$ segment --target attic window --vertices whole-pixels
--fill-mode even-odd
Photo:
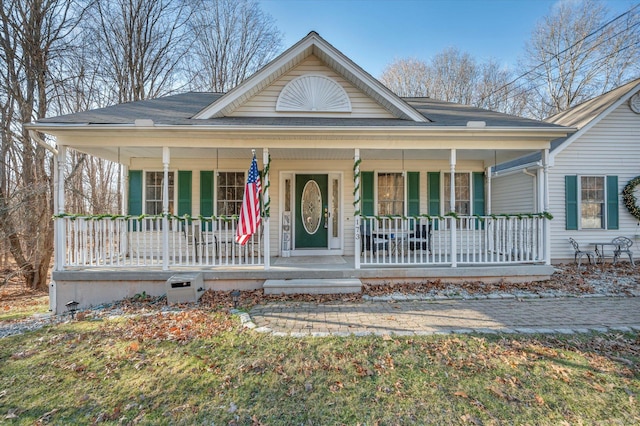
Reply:
[[[294,79],[285,85],[278,98],[276,105],[276,111],[283,112],[351,112],[351,106],[349,98],[343,87],[333,80],[325,76],[319,75],[304,75]]]

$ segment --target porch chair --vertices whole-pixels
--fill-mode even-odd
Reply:
[[[579,245],[573,238],[569,238],[569,241],[572,245],[574,249],[574,260],[577,264],[578,268],[580,267],[582,257],[586,255],[588,257],[589,263],[595,263],[596,255],[595,251],[583,250],[579,249]]]
[[[617,237],[612,240],[612,244],[616,245],[614,252],[613,263],[615,264],[622,253],[626,253],[628,255],[631,265],[634,266],[633,253],[630,248],[633,244],[632,240],[626,237]]]
[[[217,237],[215,234],[215,228],[211,231],[213,239],[208,238],[210,233],[206,231],[197,232],[193,225],[186,222],[183,226],[183,233],[188,244],[193,245],[196,255],[196,260],[200,262],[202,255],[202,250],[198,247],[212,245],[213,247],[213,257],[216,258],[218,251],[218,244]],[[200,224],[195,226],[201,226]]]
[[[371,232],[371,222],[366,221],[360,226],[361,236],[361,252],[370,251],[375,254],[379,249],[385,251],[389,251],[389,239],[385,236],[378,235]]]
[[[420,224],[417,229],[417,231],[410,233],[408,238],[409,244],[409,249],[412,251],[418,250],[427,251],[431,252],[431,242],[432,226],[430,222],[427,224]]]

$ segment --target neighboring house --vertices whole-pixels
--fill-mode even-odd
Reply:
[[[51,300],[57,312],[72,298],[84,306],[140,293],[163,294],[165,281],[174,274],[202,271],[204,288],[261,288],[267,279],[317,278],[363,278],[384,281],[431,278],[532,280],[550,275],[548,248],[549,230],[540,196],[531,188],[527,197],[536,200],[517,216],[491,216],[488,207],[496,194],[485,174],[497,158],[507,160],[537,153],[547,154],[551,141],[569,135],[572,128],[426,98],[401,99],[313,31],[229,93],[188,93],[40,120],[28,128],[56,136],[58,168],[65,168],[66,147],[121,163],[126,169],[126,211],[104,216],[77,217],[65,210],[61,172],[57,179],[56,251]],[[262,173],[264,219],[260,228],[245,246],[236,245],[233,238],[252,151],[256,151]],[[304,265],[291,267],[294,256],[303,256]],[[334,262],[329,269],[320,265]]]
[[[594,250],[593,243],[610,241],[615,237],[624,236],[634,241],[633,249],[640,255],[640,219],[633,216],[623,202],[622,191],[629,182],[640,175],[640,78],[549,118],[549,123],[578,128],[572,135],[552,141],[548,160],[549,198],[549,212],[555,217],[551,222],[551,255],[553,263],[573,259],[574,251],[568,240],[573,237],[583,250]],[[491,179],[493,192],[492,209],[505,212],[537,210],[539,205],[531,193],[541,192],[543,168],[540,153],[535,153],[516,160],[499,164]],[[638,199],[640,187],[635,186],[635,194]]]

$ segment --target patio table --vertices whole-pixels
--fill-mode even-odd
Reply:
[[[606,246],[612,246],[611,251],[612,251],[611,255],[613,258],[613,253],[618,246],[619,248],[619,244],[613,243],[609,241],[607,242],[595,242],[591,243],[595,248],[595,253],[597,258],[596,262],[604,263],[606,255],[605,250]]]

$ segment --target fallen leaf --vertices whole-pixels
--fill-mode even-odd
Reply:
[[[466,423],[469,423],[477,425],[481,425],[483,424],[481,420],[476,417],[469,414],[464,414],[466,415],[461,416],[461,420]]]
[[[545,401],[544,400],[541,396],[536,394],[535,397],[536,402],[540,405],[545,405]]]
[[[456,396],[461,397],[467,399],[469,398],[468,394],[462,391],[457,391],[453,394]]]

